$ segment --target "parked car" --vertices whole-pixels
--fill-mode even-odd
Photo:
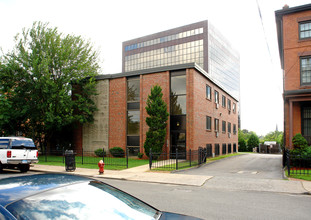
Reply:
[[[3,168],[7,168],[12,169],[16,168],[20,169],[21,172],[26,172],[29,170],[31,162],[32,163],[37,163],[38,161],[38,151],[32,139],[28,138],[20,137],[0,137],[0,172]]]
[[[101,218],[108,219],[168,219],[194,220],[198,218],[167,212],[162,212],[157,209],[134,197],[112,186],[97,180],[74,175],[62,174],[37,174],[32,175],[13,177],[0,180],[0,219],[88,219],[97,219]]]

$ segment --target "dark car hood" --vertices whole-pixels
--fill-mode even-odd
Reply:
[[[0,180],[0,205],[5,206],[10,203],[17,200],[28,196],[37,193],[47,190],[74,183],[86,181],[90,181],[83,177],[74,175],[60,174],[38,174],[36,175],[31,175],[14,177],[6,178]]]
[[[162,214],[160,220],[202,220],[201,218],[193,217],[192,216],[188,216],[180,214],[168,212],[162,212]]]

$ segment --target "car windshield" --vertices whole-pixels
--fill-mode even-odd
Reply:
[[[15,149],[24,148],[35,148],[34,142],[32,140],[26,139],[15,139],[13,140],[12,141],[11,148]]]
[[[90,182],[75,184],[51,190],[31,196],[10,204],[6,208],[18,219],[97,219],[103,217],[106,219],[158,219],[160,214],[159,211],[146,204],[130,195],[110,186],[97,181],[90,181]]]

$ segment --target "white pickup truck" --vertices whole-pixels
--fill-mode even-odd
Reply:
[[[15,168],[19,168],[21,172],[26,172],[29,170],[31,162],[32,163],[37,163],[38,161],[38,151],[32,139],[28,138],[20,137],[0,137],[0,172],[4,168],[14,169]]]

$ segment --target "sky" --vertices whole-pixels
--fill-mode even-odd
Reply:
[[[155,1],[137,0],[115,0],[111,1],[97,0],[0,0],[0,47],[4,53],[13,48],[14,44],[14,37],[17,33],[21,33],[23,28],[30,28],[34,21],[48,22],[51,27],[57,27],[59,31],[65,34],[79,35],[93,43],[94,48],[100,52],[100,58],[101,74],[113,74],[122,72],[122,42],[147,35],[205,20],[209,20],[231,43],[234,48],[240,53],[240,96],[241,128],[256,132],[260,136],[276,130],[283,131],[282,71],[280,65],[274,11],[282,9],[285,4],[292,7],[310,3],[310,0],[210,0],[193,0],[189,1],[173,0],[159,0]]]

